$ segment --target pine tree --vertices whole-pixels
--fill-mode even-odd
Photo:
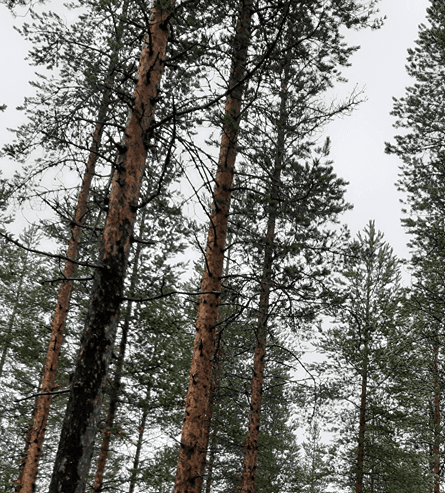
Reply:
[[[402,306],[403,294],[400,282],[400,265],[391,248],[384,240],[371,221],[351,245],[339,282],[343,285],[345,300],[338,310],[333,327],[326,330],[322,344],[323,351],[331,358],[324,365],[336,374],[339,396],[354,404],[348,412],[349,428],[341,427],[344,440],[350,443],[345,466],[348,473],[347,485],[352,488],[354,484],[357,492],[366,491],[372,488],[377,492],[377,475],[392,481],[400,480],[398,491],[405,480],[405,474],[394,475],[390,472],[393,467],[391,457],[404,457],[403,447],[397,440],[402,440],[404,419],[403,410],[397,408],[397,394],[392,392],[392,383],[397,381],[400,371],[394,361],[401,361],[401,354],[404,349],[399,339],[404,330],[404,320]],[[410,460],[415,456],[409,453],[404,456]],[[384,490],[389,487],[384,478]],[[384,464],[383,472],[380,464]]]
[[[394,101],[393,115],[397,118],[394,126],[403,130],[403,135],[395,136],[395,144],[387,144],[386,150],[399,156],[402,162],[398,187],[406,193],[406,216],[402,221],[411,237],[409,245],[412,251],[411,264],[413,272],[413,291],[410,301],[416,321],[414,325],[420,330],[419,339],[427,355],[427,359],[420,359],[419,375],[425,375],[424,384],[431,391],[425,398],[424,404],[430,417],[428,426],[430,437],[424,440],[429,444],[430,470],[435,477],[430,491],[440,491],[439,474],[441,470],[440,459],[443,440],[441,429],[441,395],[443,391],[441,383],[441,326],[445,312],[442,293],[444,265],[443,247],[445,240],[443,229],[443,219],[445,200],[443,192],[444,177],[442,133],[444,124],[443,75],[445,70],[444,59],[445,10],[443,2],[432,0],[427,10],[427,24],[419,25],[419,35],[414,49],[408,51],[407,73],[414,79],[414,84],[406,88],[407,95]]]
[[[198,492],[202,483],[196,480],[204,474],[208,438],[201,436],[206,418],[206,410],[209,397],[211,370],[211,361],[214,351],[214,332],[217,319],[218,300],[221,293],[221,277],[223,269],[224,251],[232,185],[243,93],[246,84],[244,80],[248,49],[251,39],[250,29],[252,13],[252,0],[243,0],[237,23],[236,33],[233,40],[233,59],[228,87],[231,92],[226,101],[219,160],[215,180],[216,185],[213,194],[213,202],[206,251],[205,262],[206,266],[203,275],[197,317],[197,332],[193,347],[189,386],[187,393],[186,406],[174,493]]]
[[[131,239],[147,152],[147,141],[154,116],[156,98],[159,88],[169,33],[168,20],[170,5],[155,5],[140,63],[134,103],[125,132],[126,138],[116,167],[101,248],[100,268],[95,270],[95,279],[78,360],[72,382],[70,397],[67,408],[50,488],[53,493],[60,490],[83,492],[90,465],[93,444],[95,439],[98,415],[114,342],[121,301]]]
[[[55,300],[54,286],[47,282],[53,269],[48,261],[42,261],[33,254],[17,248],[3,240],[1,246],[0,291],[4,317],[0,325],[1,369],[0,384],[0,425],[3,430],[1,452],[4,477],[4,487],[10,489],[18,475],[18,466],[22,459],[20,451],[29,428],[31,404],[37,394],[42,367],[42,355],[48,332],[48,319],[50,315],[50,306]],[[41,237],[36,226],[30,226],[20,237],[22,243],[30,248],[39,242]]]
[[[121,40],[124,27],[123,20],[127,15],[128,1],[124,3],[115,39],[113,39],[114,47],[110,57],[110,62],[98,111],[90,152],[86,166],[78,199],[77,207],[73,219],[73,225],[66,255],[65,267],[62,276],[65,280],[60,283],[58,298],[52,326],[52,336],[49,343],[47,358],[43,372],[40,391],[42,395],[37,398],[33,415],[33,430],[28,436],[26,448],[26,459],[22,466],[21,476],[16,490],[25,493],[31,492],[36,479],[48,415],[57,372],[58,363],[66,321],[73,282],[72,279],[76,272],[76,264],[82,231],[87,215],[87,207],[91,184],[95,171],[98,154],[109,110],[111,94],[118,62]]]

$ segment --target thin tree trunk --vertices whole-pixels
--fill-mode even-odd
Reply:
[[[100,266],[96,271],[81,347],[74,374],[49,493],[83,493],[90,467],[103,393],[114,343],[131,241],[144,170],[151,125],[153,121],[160,83],[164,67],[165,56],[169,35],[168,10],[158,10],[160,4],[156,2],[149,27],[150,33],[146,37],[140,60],[134,97],[134,104],[125,131],[125,144],[122,148],[114,175],[108,213],[103,233],[100,258]],[[173,2],[167,2],[168,9],[172,8]]]
[[[207,466],[207,475],[206,482],[205,493],[210,493],[213,480],[213,471],[214,463],[216,455],[216,447],[217,439],[216,430],[213,430],[211,437],[210,454]]]
[[[22,293],[22,289],[24,277],[24,272],[27,268],[26,260],[25,263],[23,273],[20,278],[19,283],[15,297],[15,301],[11,315],[9,318],[5,341],[2,351],[0,362],[0,382],[3,375],[3,371],[6,360],[7,354],[9,350],[12,340],[11,336],[14,326],[16,315],[17,315],[18,307]]]
[[[121,386],[121,379],[126,349],[131,316],[132,303],[130,300],[127,305],[127,311],[122,330],[122,334],[116,366],[115,378],[112,387],[111,391],[109,407],[107,415],[106,426],[103,432],[103,437],[93,489],[96,492],[101,492],[103,484],[103,478],[106,462],[108,456],[111,434],[111,430],[114,424]],[[136,289],[137,281],[137,276],[140,256],[142,249],[142,243],[138,243],[136,249],[134,256],[133,267],[129,295],[133,296]],[[144,225],[146,210],[142,212],[140,233],[142,237]]]
[[[365,453],[364,446],[366,426],[367,396],[368,366],[368,339],[367,328],[365,328],[365,342],[363,351],[364,355],[364,361],[362,371],[361,394],[359,416],[359,424],[358,447],[356,466],[356,493],[362,493],[363,489],[364,469],[364,461]]]
[[[255,349],[248,428],[245,445],[245,452],[241,485],[241,493],[253,493],[255,489],[255,478],[257,462],[262,396],[266,350],[266,330],[269,311],[269,301],[273,267],[273,244],[275,240],[275,231],[278,201],[278,191],[281,174],[284,153],[285,139],[286,110],[287,102],[288,68],[284,65],[283,70],[284,77],[282,81],[280,98],[280,111],[278,128],[277,149],[275,162],[270,189],[270,195],[268,207],[268,220],[265,241],[265,248],[259,307],[259,315],[256,334],[257,340]]]
[[[38,465],[42,452],[42,448],[52,396],[48,393],[54,391],[58,363],[69,306],[71,292],[73,281],[65,280],[60,284],[55,312],[52,323],[51,335],[41,381],[41,393],[48,394],[36,397],[32,430],[28,435],[25,447],[25,459],[21,466],[20,473],[17,483],[16,492],[27,493],[33,493],[38,470]],[[108,71],[108,75],[97,118],[97,122],[93,136],[93,141],[90,152],[78,199],[78,203],[73,221],[74,225],[71,234],[66,255],[68,259],[65,263],[63,277],[68,279],[74,276],[77,268],[76,264],[82,232],[82,228],[86,220],[88,198],[98,156],[99,149],[110,103],[111,87],[113,85],[116,61],[116,56],[113,56]],[[123,21],[122,19],[117,31],[117,44],[113,55],[117,55],[123,30]],[[128,1],[125,1],[122,16],[125,17]]]
[[[439,342],[436,334],[433,351],[434,355],[433,363],[434,385],[433,411],[434,421],[434,432],[432,454],[433,463],[434,485],[433,493],[439,493],[440,489],[439,477],[440,469],[440,444],[441,440],[440,425],[441,421],[440,414],[440,387],[438,366],[439,348]]]
[[[186,408],[175,483],[174,493],[199,493],[205,468],[206,452],[202,444],[208,442],[208,438],[201,437],[205,429],[207,406],[209,397],[212,368],[212,359],[214,352],[214,334],[217,318],[224,258],[224,251],[236,154],[236,148],[240,121],[242,97],[245,85],[244,80],[248,48],[250,41],[250,28],[252,12],[252,0],[243,0],[241,12],[234,40],[234,53],[228,89],[234,89],[227,99],[218,166],[216,175],[212,209],[205,258],[206,266],[203,274],[197,319],[197,333],[194,341],[189,383],[186,400]]]
[[[136,452],[134,460],[130,478],[130,482],[129,493],[133,493],[137,478],[137,472],[139,467],[140,455],[142,447],[143,440],[143,436],[145,429],[147,419],[148,415],[148,410],[144,410],[140,426],[139,427],[139,431],[138,440],[136,448]],[[148,401],[149,391],[148,389],[146,401]]]

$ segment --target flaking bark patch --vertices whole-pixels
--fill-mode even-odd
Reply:
[[[121,153],[114,173],[108,213],[101,244],[100,267],[96,271],[81,347],[72,382],[72,386],[62,431],[49,493],[83,493],[91,462],[93,447],[102,400],[102,394],[106,381],[115,337],[127,266],[129,250],[146,157],[145,136],[152,122],[155,108],[150,101],[156,97],[163,70],[165,54],[169,33],[162,27],[168,13],[153,11],[150,27],[151,36],[147,37],[141,57],[134,94],[135,102],[125,132],[125,151]],[[149,85],[145,84],[147,72],[151,72]]]
[[[250,41],[250,28],[252,12],[252,0],[244,0],[234,40],[234,53],[229,84],[229,88],[233,88],[238,84],[226,101],[225,114],[212,207],[206,250],[206,265],[201,284],[201,294],[198,308],[197,331],[193,347],[189,386],[187,392],[185,418],[183,423],[181,444],[176,475],[174,493],[200,493],[206,460],[206,450],[209,436],[203,438],[203,433],[208,433],[208,427],[205,426],[209,397],[210,382],[212,373],[212,359],[214,352],[214,331],[216,326],[224,258],[224,249],[227,232],[227,223],[230,206],[231,191],[236,155],[236,150],[242,99],[245,84],[241,83],[244,79],[248,45]]]
[[[97,122],[93,136],[92,144],[78,200],[78,204],[73,221],[73,225],[67,251],[66,257],[74,262],[66,261],[63,276],[67,278],[73,277],[76,271],[76,261],[78,257],[78,251],[82,233],[82,228],[86,220],[87,212],[87,204],[91,183],[94,173],[102,138],[103,131],[109,108],[111,89],[107,89],[103,94],[97,117]],[[35,482],[44,439],[48,415],[51,402],[51,395],[42,395],[36,399],[33,418],[33,424],[28,436],[25,451],[24,459],[21,466],[16,491],[23,493],[31,493],[35,488]],[[41,393],[48,393],[54,389],[59,357],[68,310],[72,286],[72,281],[63,281],[60,285],[51,334],[45,365],[42,374]],[[116,44],[112,54],[105,86],[111,88],[114,83],[116,62],[118,57],[119,45],[123,32],[123,23],[121,22],[116,32]],[[124,17],[129,2],[125,0],[123,8]]]

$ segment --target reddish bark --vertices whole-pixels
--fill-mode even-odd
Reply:
[[[108,213],[101,245],[100,266],[96,271],[81,347],[74,374],[49,493],[83,493],[90,466],[99,415],[101,409],[103,388],[106,382],[116,331],[136,213],[145,164],[150,128],[153,120],[160,83],[164,67],[165,55],[169,35],[168,12],[153,9],[150,27],[150,34],[146,39],[140,60],[134,97],[134,104],[125,131],[125,141],[114,173]],[[169,2],[167,6],[172,7],[173,2]]]
[[[206,456],[210,438],[210,432],[212,425],[215,392],[218,385],[217,378],[217,374],[215,370],[219,369],[219,364],[220,360],[215,352],[213,363],[212,373],[210,381],[210,388],[206,412],[206,417],[202,434],[199,443],[199,447]],[[212,473],[211,470],[213,466],[210,462],[208,465],[206,459],[201,463],[201,467],[196,483],[196,490],[200,492],[203,486],[203,479],[206,466],[208,466],[208,474],[210,478]],[[218,347],[221,339],[222,334],[219,330],[215,335],[215,347]],[[216,439],[216,433],[212,432],[212,437],[215,442]],[[206,488],[210,486],[210,481],[207,481]],[[222,319],[219,315],[217,319]]]
[[[266,332],[269,309],[269,303],[273,266],[273,245],[275,238],[275,231],[278,201],[277,196],[281,173],[284,152],[287,96],[288,70],[285,65],[281,91],[281,96],[276,158],[270,188],[270,197],[268,207],[268,220],[265,238],[265,249],[259,307],[259,315],[257,327],[257,342],[255,347],[248,429],[245,445],[245,452],[241,485],[241,493],[253,493],[255,489],[255,478],[257,463],[261,411],[266,349]]]
[[[228,89],[233,89],[226,102],[224,123],[213,197],[213,203],[205,257],[206,265],[201,284],[202,293],[199,301],[197,321],[197,333],[194,341],[189,384],[186,400],[186,407],[174,492],[179,493],[192,492],[199,493],[206,460],[206,450],[202,447],[209,439],[202,436],[206,427],[206,416],[209,397],[212,368],[212,359],[214,352],[214,331],[216,326],[224,258],[224,251],[236,154],[237,139],[240,120],[242,97],[245,85],[243,82],[247,57],[247,51],[250,40],[250,28],[252,12],[252,0],[244,0],[234,40],[234,53]]]
[[[23,462],[16,490],[22,493],[33,493],[39,462],[41,456],[48,415],[52,397],[50,394],[40,396],[36,398],[33,426],[27,438],[25,462]],[[66,320],[73,281],[61,281],[55,313],[52,323],[52,330],[45,365],[43,370],[41,386],[41,393],[48,393],[54,390],[59,357]],[[93,144],[78,200],[78,204],[74,219],[75,226],[72,230],[66,257],[73,261],[77,261],[78,250],[87,208],[87,201],[97,158],[97,151],[103,129],[103,120],[100,120],[96,127],[93,139]],[[66,261],[63,276],[70,279],[75,274],[76,266],[75,262]]]
[[[256,335],[257,339],[254,355],[254,361],[251,392],[251,397],[248,430],[246,438],[242,481],[241,482],[241,493],[253,493],[255,490],[255,476],[257,460],[263,386],[266,350],[266,330],[269,307],[269,301],[271,281],[272,263],[272,245],[275,235],[275,227],[276,203],[272,203],[270,207],[266,240],[267,243],[263,268],[263,276],[261,286],[261,292],[259,308],[259,316]],[[279,178],[281,167],[281,163],[277,164],[274,175],[274,179]]]
[[[33,416],[33,424],[28,434],[25,449],[25,455],[20,469],[20,473],[17,483],[16,492],[27,493],[33,493],[38,470],[38,465],[42,452],[42,448],[52,396],[46,393],[54,391],[59,358],[68,311],[73,281],[67,280],[61,282],[59,289],[56,308],[52,323],[51,335],[41,381],[41,393],[47,394],[36,398]],[[89,157],[78,198],[78,202],[73,221],[73,227],[66,254],[67,260],[64,268],[63,277],[68,279],[74,276],[77,268],[76,262],[82,233],[82,228],[86,220],[87,204],[91,184],[94,174],[105,123],[108,112],[111,93],[110,87],[114,84],[114,66],[116,62],[112,56],[112,62],[108,71],[109,75],[105,84],[105,89],[99,109]],[[122,21],[117,31],[115,54],[116,56],[123,30]],[[123,8],[124,17],[129,2],[125,0]]]
[[[262,398],[262,389],[264,377],[266,346],[265,326],[262,319],[262,323],[258,325],[257,340],[254,357],[254,363],[252,384],[250,410],[247,436],[245,446],[244,466],[241,487],[241,493],[254,493],[255,489],[255,477],[257,461],[260,421]],[[268,292],[263,291],[262,297],[268,296]],[[263,318],[262,313],[259,317]]]

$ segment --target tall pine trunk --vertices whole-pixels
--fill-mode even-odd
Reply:
[[[186,400],[186,408],[175,483],[174,493],[199,493],[205,468],[208,437],[204,436],[208,431],[206,424],[212,372],[212,360],[214,353],[214,333],[217,319],[221,288],[221,278],[223,270],[224,252],[235,162],[237,151],[237,141],[240,123],[242,98],[245,86],[244,80],[248,48],[250,41],[250,29],[252,13],[252,0],[243,0],[233,45],[233,53],[232,67],[229,82],[229,89],[233,89],[226,102],[223,129],[215,185],[205,258],[205,269],[203,274],[197,318],[197,333],[194,341],[189,383]]]
[[[66,279],[61,282],[58,293],[57,303],[52,323],[51,335],[41,381],[41,395],[37,397],[34,408],[32,428],[27,436],[24,459],[21,465],[19,477],[17,481],[16,491],[23,493],[33,493],[38,470],[38,464],[42,453],[42,449],[52,397],[50,393],[54,390],[59,358],[68,311],[73,281],[68,280],[74,276],[77,268],[76,264],[82,233],[82,228],[86,221],[87,205],[91,184],[94,174],[103,132],[110,104],[111,88],[114,82],[116,60],[123,31],[123,18],[125,17],[128,4],[128,0],[126,0],[123,7],[122,18],[117,30],[116,42],[111,63],[108,69],[108,76],[105,82],[105,88],[99,108],[95,130],[87,164],[80,191],[76,210],[73,220],[73,225],[66,255],[67,259],[62,276]]]
[[[262,273],[261,290],[259,306],[259,314],[256,335],[257,340],[254,355],[254,360],[248,428],[245,445],[245,452],[241,485],[241,493],[253,493],[255,489],[255,478],[257,463],[261,411],[266,349],[266,331],[269,312],[269,301],[273,267],[273,256],[278,199],[278,190],[280,181],[285,145],[287,93],[288,77],[288,68],[284,65],[283,70],[284,75],[281,87],[277,145],[275,163],[270,186],[270,194],[268,207],[268,219],[265,240],[265,249]]]
[[[123,323],[121,341],[120,343],[115,376],[111,391],[110,399],[105,428],[103,432],[103,438],[100,451],[93,489],[97,493],[102,491],[105,467],[108,455],[111,436],[111,430],[113,426],[117,409],[121,385],[121,379],[126,349],[130,324],[132,305],[130,300],[127,305],[127,312]],[[134,256],[132,273],[129,293],[132,297],[136,289],[139,261],[142,249],[142,243],[138,243],[136,249]],[[145,209],[142,213],[140,235],[144,231]]]
[[[99,266],[96,270],[80,351],[72,381],[71,390],[63,425],[49,493],[83,493],[90,467],[103,393],[114,343],[132,236],[144,170],[151,125],[154,117],[155,107],[164,66],[165,56],[169,36],[168,13],[157,3],[152,12],[152,16],[140,60],[132,110],[125,131],[125,139],[114,174],[108,212],[102,239]],[[168,9],[172,8],[173,2],[167,2]]]
[[[215,348],[212,365],[212,373],[210,383],[210,388],[206,416],[206,420],[200,443],[201,450],[208,451],[210,442],[210,460],[206,461],[204,470],[207,476],[205,491],[210,492],[213,475],[213,466],[215,458],[217,438],[216,428],[214,422],[214,414],[215,394],[219,385],[218,377],[222,369],[221,340],[222,342],[223,328],[221,325],[224,321],[225,313],[224,307],[219,306],[218,313],[217,322],[220,327],[215,333]],[[224,271],[227,279],[230,267],[230,246],[227,251],[226,264]],[[198,491],[202,491],[203,487],[204,473],[197,479],[198,483],[197,487]],[[221,303],[223,303],[226,297],[225,284],[222,282],[221,291]],[[230,245],[230,235],[227,239]]]

